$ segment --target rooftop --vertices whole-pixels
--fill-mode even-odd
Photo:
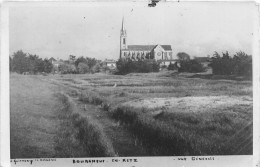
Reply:
[[[154,49],[157,45],[128,45],[128,47],[129,48],[125,49],[122,50],[127,50],[131,51],[129,50],[140,51],[150,51]],[[172,50],[171,45],[159,45],[165,50]]]

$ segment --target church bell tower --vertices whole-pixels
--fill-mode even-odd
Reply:
[[[127,43],[126,38],[127,36],[126,31],[124,25],[124,17],[122,20],[122,25],[120,33],[120,59],[122,56],[122,51],[123,49],[127,49]]]

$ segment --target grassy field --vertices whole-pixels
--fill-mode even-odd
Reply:
[[[11,74],[10,81],[11,108],[10,109],[11,135],[11,158],[41,158],[54,157],[58,158],[75,157],[86,157],[109,156],[115,156],[113,149],[97,124],[89,118],[80,116],[75,105],[67,96],[63,94],[64,88],[50,83],[43,80],[42,76],[26,76],[15,74]]]
[[[26,158],[43,157],[53,157],[55,154],[54,146],[55,144],[55,134],[58,129],[59,124],[56,121],[55,114],[52,112],[56,110],[56,99],[52,95],[53,86],[46,83],[42,82],[38,79],[30,76],[24,76],[13,74],[15,75],[11,75],[10,82],[10,89],[11,103],[10,107],[11,135],[11,158],[21,158],[28,157]]]
[[[63,142],[68,146],[73,145],[85,145],[80,155],[71,151],[71,155],[64,155],[65,157],[86,155],[87,156],[141,156],[154,155],[159,156],[174,155],[252,155],[253,104],[252,95],[252,81],[247,81],[231,80],[218,78],[210,79],[204,79],[193,77],[189,74],[181,73],[167,72],[143,74],[129,74],[124,76],[103,74],[71,75],[60,75],[36,76],[43,82],[40,84],[46,84],[53,90],[58,90],[63,93],[55,100],[50,100],[47,105],[52,105],[65,106],[69,104],[69,116],[64,118],[60,115],[56,113],[56,118],[61,125],[68,120],[67,126],[61,126],[66,129],[59,129],[60,136],[74,134],[75,138],[56,142],[56,148],[65,149]],[[13,108],[21,98],[17,95],[21,88],[26,92],[26,84],[17,84],[11,81],[11,87],[20,87],[11,94],[11,121],[14,120],[19,120],[20,116],[16,118],[12,114]],[[90,132],[94,134],[96,141],[98,141],[97,145],[87,142],[93,135],[88,136],[86,132]],[[38,94],[30,92],[26,93],[32,98],[39,96],[50,98],[45,94]],[[90,146],[99,146],[100,150],[93,150],[92,153],[85,152],[86,148],[91,148]],[[17,129],[16,121],[14,121],[13,130],[14,137],[21,131]],[[21,113],[27,117],[34,116],[34,111]],[[25,123],[18,121],[19,127]],[[63,150],[58,150],[59,154],[62,154]],[[62,112],[65,108],[56,110]],[[45,110],[43,106],[38,110]],[[31,78],[34,76],[21,76]],[[39,87],[45,88],[47,86],[43,85]],[[52,125],[49,130],[54,129]],[[19,81],[19,77],[15,79]]]
[[[101,106],[103,110],[109,112],[111,117],[119,122],[121,126],[125,126],[152,155],[229,155],[252,154],[252,81],[241,81],[222,79],[209,79],[191,78],[190,74],[179,74],[171,72],[164,72],[162,73],[136,74],[129,74],[125,76],[104,75],[104,74],[89,75],[65,76],[55,77],[55,81],[74,89],[73,91],[82,102]]]

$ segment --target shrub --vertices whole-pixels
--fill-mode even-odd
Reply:
[[[180,69],[179,67],[178,72],[189,72],[194,73],[201,72],[205,71],[205,69],[202,64],[195,60],[184,60],[180,61]]]
[[[166,69],[167,67],[167,65],[163,65],[162,64],[161,69]]]
[[[73,73],[77,73],[76,67],[72,64],[64,63],[59,66],[59,71],[63,74]]]
[[[177,62],[173,63],[175,64],[170,63],[167,69],[170,70],[178,70]]]
[[[119,59],[116,64],[117,64],[117,73],[119,74],[136,73],[145,73],[154,72],[158,72],[160,67],[158,63],[154,60],[143,60],[133,61],[130,59]]]

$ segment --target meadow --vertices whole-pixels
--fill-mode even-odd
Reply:
[[[54,142],[57,149],[54,156],[70,157],[81,156],[167,156],[194,155],[251,155],[253,151],[253,116],[252,81],[244,81],[216,78],[218,79],[203,79],[195,77],[188,73],[180,73],[165,71],[164,72],[143,74],[135,73],[125,75],[95,74],[76,75],[71,74],[63,75],[34,76],[34,80],[39,79],[42,84],[46,84],[53,88],[51,90],[55,95],[55,100],[51,101],[62,108],[52,110],[56,118],[63,128],[58,130],[58,134],[59,141]],[[73,142],[75,146],[85,145],[79,149],[81,154],[73,151]],[[13,111],[12,106],[15,105],[12,101],[18,98],[16,95],[11,98],[11,116]],[[72,148],[66,148],[66,155],[62,154],[65,145]],[[66,135],[75,137],[69,140],[65,137]],[[30,117],[33,113],[23,113]],[[37,95],[29,93],[31,98]],[[94,137],[96,143],[91,142]],[[20,76],[31,78],[33,76]],[[26,85],[21,85],[21,87],[26,87]]]
[[[112,147],[105,136],[103,136],[102,129],[90,118],[80,116],[77,112],[76,104],[63,93],[65,89],[56,85],[49,83],[40,76],[28,76],[15,74],[11,74],[10,79],[10,94],[11,98],[10,117],[10,128],[11,158],[58,158],[81,157],[86,157],[115,156],[115,154]]]

